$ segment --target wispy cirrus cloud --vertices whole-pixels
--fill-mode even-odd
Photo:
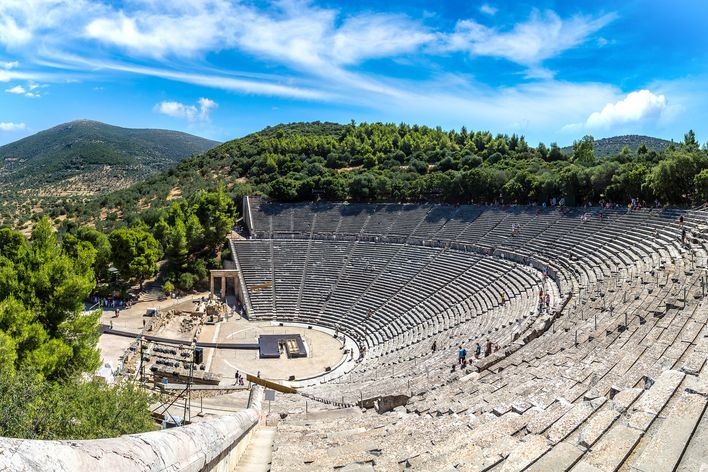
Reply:
[[[590,35],[612,21],[614,15],[561,17],[554,12],[533,12],[528,20],[506,27],[500,26],[488,27],[471,20],[459,20],[453,32],[436,29],[404,14],[368,12],[343,15],[341,10],[317,6],[307,1],[289,0],[262,5],[226,0],[203,0],[172,2],[135,1],[123,3],[121,7],[84,0],[8,0],[0,5],[0,43],[14,45],[27,43],[36,35],[45,50],[66,50],[65,45],[84,45],[91,42],[122,51],[128,58],[150,62],[150,66],[112,59],[113,65],[176,80],[209,82],[214,86],[246,92],[306,98],[337,97],[330,92],[334,88],[353,87],[368,93],[397,94],[395,87],[371,75],[353,71],[359,65],[371,59],[392,58],[414,53],[429,57],[456,52],[503,58],[528,67],[527,78],[548,80],[553,74],[541,66],[542,62],[584,42]],[[172,59],[203,62],[205,55],[225,50],[237,51],[269,63],[275,62],[315,80],[313,90],[301,90],[288,84],[228,78],[218,72],[207,74],[169,70]],[[490,16],[496,12],[496,7],[484,3],[480,10]],[[93,63],[101,60],[92,51],[88,55]],[[19,27],[24,33],[11,33]],[[88,51],[82,46],[80,56]]]
[[[39,36],[46,36],[46,39],[51,40],[53,34],[59,31],[65,33],[58,37],[54,36],[56,40],[62,40],[67,36],[71,36],[77,25],[82,25],[87,19],[106,8],[104,4],[85,0],[3,0],[0,4],[0,44],[5,44],[8,48],[17,49],[27,45]]]
[[[369,13],[347,17],[338,25],[338,11],[314,6],[307,2],[280,2],[270,9],[260,9],[239,3],[213,0],[177,3],[166,11],[162,4],[147,4],[145,9],[128,14],[124,11],[109,11],[88,23],[83,31],[85,35],[102,43],[115,46],[142,56],[160,58],[168,56],[191,57],[207,51],[237,49],[262,57],[280,60],[291,65],[308,66],[327,64],[357,64],[371,58],[389,57],[413,51],[422,45],[436,40],[436,36],[421,24],[403,15]]]
[[[57,82],[69,77],[146,76],[244,94],[367,108],[387,117],[390,109],[409,111],[410,120],[429,112],[485,127],[520,130],[542,123],[558,128],[600,109],[621,95],[617,88],[601,84],[572,84],[555,79],[555,71],[547,69],[547,62],[578,46],[598,47],[591,37],[615,19],[615,14],[580,14],[564,17],[553,11],[532,11],[526,19],[515,22],[498,13],[497,5],[483,4],[478,9],[485,16],[484,24],[470,18],[441,23],[430,17],[415,18],[405,13],[346,10],[307,1],[241,2],[234,0],[202,0],[159,2],[152,0],[130,0],[117,4],[79,0],[7,0],[0,2],[0,43],[34,72],[20,71],[18,65],[0,68],[0,82],[22,81],[25,93],[38,93],[24,85],[25,81]],[[496,58],[527,69],[516,84],[501,86],[477,83],[473,80],[476,64],[468,58]],[[153,107],[156,112],[195,123],[208,119],[211,109],[208,105],[167,100]],[[408,74],[390,74],[383,68],[374,67],[384,58],[391,63],[424,65]],[[463,58],[468,70],[455,76],[436,73],[450,57]],[[53,79],[38,75],[36,70],[57,76]],[[10,83],[6,90],[16,89],[17,85]]]
[[[192,67],[190,71],[178,70],[158,64],[154,66],[144,66],[131,63],[82,57],[65,53],[55,52],[54,57],[61,63],[54,66],[73,71],[80,71],[89,68],[94,73],[106,72],[111,73],[120,72],[130,74],[161,78],[174,81],[247,94],[282,97],[305,100],[324,100],[332,97],[324,91],[308,86],[298,86],[296,80],[286,77],[269,74],[260,74],[235,71],[206,70],[202,67]]]
[[[464,51],[472,55],[502,58],[527,67],[536,68],[543,62],[583,43],[593,34],[618,17],[612,13],[596,17],[583,15],[578,15],[564,19],[554,12],[549,10],[542,13],[534,9],[528,20],[516,24],[510,29],[502,29],[483,25],[473,20],[463,20],[458,22],[453,33],[446,37],[445,49],[455,51]]]

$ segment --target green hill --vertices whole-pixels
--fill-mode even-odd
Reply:
[[[155,129],[128,129],[88,120],[79,120],[60,125],[20,140],[0,147],[0,209],[4,223],[12,219],[13,214],[26,214],[28,205],[30,211],[39,211],[57,199],[67,199],[78,202],[85,198],[128,187],[159,171],[163,170],[194,154],[203,152],[215,146],[217,142],[180,132]]]
[[[643,144],[651,151],[659,152],[667,148],[673,142],[666,140],[647,136],[637,135],[624,135],[594,140],[594,152],[596,157],[604,157],[618,155],[625,145],[629,147],[630,151],[635,152]],[[572,146],[563,147],[563,152],[568,154],[572,153]]]
[[[569,206],[602,199],[623,203],[637,196],[645,200],[687,204],[701,198],[692,178],[707,166],[708,154],[695,143],[679,144],[659,151],[635,152],[620,156],[616,153],[602,159],[596,159],[614,139],[597,140],[599,151],[595,157],[578,157],[565,154],[557,145],[532,147],[519,135],[494,135],[488,131],[446,130],[417,125],[376,123],[346,124],[313,122],[277,125],[225,143],[184,160],[123,189],[79,199],[58,198],[37,203],[35,198],[10,220],[12,225],[22,227],[26,219],[48,214],[57,225],[66,220],[78,224],[91,224],[101,229],[110,229],[139,217],[150,225],[165,216],[164,209],[179,199],[221,187],[238,202],[243,194],[262,194],[279,201],[306,201],[318,198],[333,201],[444,201],[452,203],[486,202],[523,203],[543,202],[562,197]],[[613,145],[634,144],[634,140],[623,137],[615,140]]]
[[[175,131],[151,129],[128,129],[88,120],[79,120],[60,125],[12,143],[0,147],[0,189],[11,182],[14,191],[32,190],[47,191],[47,186],[58,183],[62,184],[71,179],[77,180],[75,192],[100,193],[100,187],[81,189],[80,182],[85,182],[90,187],[91,179],[97,171],[119,176],[122,182],[111,179],[102,182],[107,190],[128,186],[146,175],[165,168],[193,154],[205,151],[215,146],[217,142]],[[63,187],[64,192],[72,190]]]

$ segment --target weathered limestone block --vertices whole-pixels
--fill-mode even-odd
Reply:
[[[678,462],[690,438],[706,407],[707,398],[699,394],[692,394],[684,393],[669,413],[652,439],[646,447],[631,470],[639,472],[657,472],[674,469]]]
[[[595,444],[592,449],[572,471],[587,470],[582,467],[589,466],[602,471],[611,472],[616,470],[629,454],[641,437],[642,432],[618,423]]]
[[[563,416],[549,428],[546,436],[552,444],[556,444],[565,438],[574,431],[598,408],[603,405],[606,400],[602,397],[591,401],[584,401],[575,405]]]
[[[545,437],[538,435],[527,435],[518,446],[513,449],[502,465],[501,472],[509,472],[523,470],[531,463],[546,452],[550,447]]]
[[[632,388],[628,389],[625,389],[621,391],[614,396],[612,400],[614,410],[620,413],[624,413],[635,400],[642,394],[644,390],[639,388]]]
[[[216,465],[222,457],[230,454],[239,441],[248,435],[258,421],[258,412],[253,408],[233,415],[223,416],[211,421],[160,431],[125,436],[117,438],[77,441],[49,441],[0,438],[0,470],[10,470],[19,472],[43,470],[61,472],[71,472],[79,470],[100,471],[126,470],[135,471],[162,471],[197,472]]]
[[[604,433],[621,414],[616,411],[611,409],[607,409],[601,411],[594,415],[580,431],[578,439],[578,444],[583,447],[590,448]]]
[[[685,377],[684,373],[677,371],[670,370],[662,373],[650,389],[643,394],[630,408],[628,424],[636,428],[646,431],[660,411],[661,411],[674,393]]]
[[[567,470],[571,464],[575,463],[584,451],[577,447],[565,442],[562,442],[556,445],[529,468],[528,472],[542,472]]]

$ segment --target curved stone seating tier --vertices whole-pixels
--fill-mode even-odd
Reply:
[[[334,238],[357,238],[376,237],[383,241],[396,241],[414,244],[471,244],[477,248],[511,253],[521,258],[530,258],[555,270],[563,294],[575,291],[578,280],[566,272],[581,272],[582,284],[598,280],[622,268],[648,258],[655,259],[657,266],[661,260],[678,257],[681,251],[679,216],[684,215],[689,229],[705,223],[707,211],[686,211],[674,209],[648,209],[633,211],[622,209],[575,208],[545,209],[538,207],[512,207],[391,204],[368,205],[362,204],[270,204],[254,199],[250,210],[255,216],[252,231],[254,235],[265,237],[281,235],[293,238],[327,237]],[[291,222],[286,233],[281,232],[271,222],[283,218]],[[511,224],[518,224],[520,229],[516,236],[511,235]]]
[[[332,417],[291,415],[279,423],[273,463],[274,470],[331,470],[351,465],[371,465],[376,470],[548,470],[609,471],[697,470],[707,467],[708,417],[705,412],[708,395],[708,307],[704,301],[708,240],[708,212],[704,209],[601,210],[597,209],[426,205],[278,205],[254,201],[252,234],[258,237],[281,237],[316,244],[326,240],[354,246],[343,250],[343,268],[333,261],[331,279],[345,290],[357,290],[357,283],[344,280],[360,278],[358,258],[373,254],[365,243],[380,244],[389,262],[359,294],[376,294],[391,278],[392,292],[401,295],[382,302],[396,320],[371,323],[376,332],[362,331],[370,350],[354,370],[302,391],[307,397],[338,405],[354,405],[361,399],[379,398],[376,409],[387,411],[387,398],[410,397],[406,406],[384,414],[349,408]],[[460,342],[471,352],[475,342],[490,340],[502,348],[487,358],[475,359],[466,370],[452,369]],[[419,261],[410,265],[411,282],[401,285],[389,264],[401,267],[409,250],[398,246],[418,247]],[[553,295],[554,316],[534,314],[540,284]],[[458,271],[473,269],[495,284],[480,288]],[[460,267],[446,260],[454,251],[469,255],[470,267]],[[359,316],[368,308],[356,298],[348,315]],[[289,213],[288,234],[282,233],[274,222]],[[680,215],[688,232],[689,245],[682,244]],[[343,293],[325,304],[351,303]],[[449,274],[449,282],[439,286],[436,282],[441,273]],[[558,285],[539,276],[545,269]],[[421,299],[408,299],[422,286]],[[511,225],[518,225],[518,233],[511,235]],[[321,308],[321,318],[332,314]],[[434,339],[439,350],[430,350]]]
[[[421,341],[479,315],[492,311],[498,306],[521,297],[534,298],[542,282],[538,272],[514,263],[443,248],[353,241],[285,240],[241,240],[232,242],[234,253],[238,258],[254,310],[251,317],[316,324],[338,329],[361,341],[370,349],[371,358]],[[555,301],[559,296],[550,283],[546,286]],[[426,327],[415,331],[417,338],[410,337],[415,327]],[[515,312],[506,310],[502,312],[512,316]],[[534,310],[530,307],[524,314]]]
[[[693,258],[690,254],[666,263],[664,270],[670,278],[642,283],[641,274],[615,274],[580,291],[551,330],[478,373],[458,373],[458,378],[435,382],[431,377],[442,374],[442,368],[430,374],[430,381],[421,376],[414,379],[409,404],[382,415],[357,409],[343,410],[338,417],[290,416],[278,424],[273,463],[274,470],[330,470],[356,463],[371,464],[377,470],[489,470],[658,470],[699,470],[706,465],[705,445],[708,438],[708,418],[705,413],[708,400],[708,305],[702,298],[701,273],[690,266],[705,267],[706,255],[702,250]],[[384,388],[397,374],[375,378]],[[333,391],[347,384],[321,386]]]

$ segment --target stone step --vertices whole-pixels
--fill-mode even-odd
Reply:
[[[545,437],[541,435],[528,435],[512,450],[501,466],[500,472],[513,472],[523,470],[545,453],[551,447]]]
[[[547,431],[546,436],[552,444],[556,444],[564,439],[574,431],[582,424],[599,408],[605,403],[606,397],[599,397],[589,401],[583,401],[575,405],[555,423]]]
[[[259,427],[253,435],[247,447],[233,472],[266,472],[270,471],[273,443],[276,431],[276,427]]]
[[[683,380],[686,375],[682,372],[673,370],[669,370],[662,373],[649,389],[633,404],[629,411],[628,415],[627,424],[631,427],[646,431],[654,420],[664,407]]]
[[[547,472],[552,471],[556,472],[567,471],[575,464],[585,451],[576,446],[564,441],[557,444],[527,469],[528,472]]]
[[[570,409],[571,409],[573,405],[565,400],[566,399],[559,398],[556,402],[528,423],[527,428],[528,432],[532,434],[541,434],[553,424]]]
[[[678,466],[675,472],[691,472],[708,470],[708,411],[705,411],[696,428],[686,448]]]
[[[571,469],[574,472],[613,472],[617,470],[622,463],[631,452],[641,437],[643,433],[637,429],[631,428],[623,424],[617,424],[601,437],[593,447],[576,466]]]
[[[658,472],[675,469],[693,433],[705,410],[708,398],[700,394],[683,392],[680,396],[678,401],[664,419],[662,424],[631,469],[634,472]]]

